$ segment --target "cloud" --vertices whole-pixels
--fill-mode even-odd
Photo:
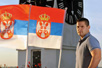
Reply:
[[[1,1],[0,2],[0,6],[3,5],[10,5],[15,4],[19,4],[19,0],[13,0],[11,1],[7,0],[3,0]]]
[[[7,5],[5,3],[1,2],[0,3],[0,7],[2,5]]]

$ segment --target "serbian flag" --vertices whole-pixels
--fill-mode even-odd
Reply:
[[[29,13],[29,5],[7,5],[5,6],[0,6],[0,47],[16,48],[19,49],[25,49],[27,44],[27,29],[28,25]]]
[[[31,46],[39,47],[44,48],[50,48],[59,49],[61,47],[62,43],[62,36],[63,32],[64,18],[65,10],[55,8],[41,7],[36,6],[32,6],[31,9],[30,17],[29,30],[29,36],[28,45]]]

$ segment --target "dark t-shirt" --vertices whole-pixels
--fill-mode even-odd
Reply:
[[[84,40],[80,40],[78,43],[76,50],[76,68],[88,68],[89,64],[90,64],[91,58],[92,57],[90,52],[92,52],[90,51],[96,48],[102,49],[100,47],[100,45],[97,39],[94,37],[89,33],[87,34],[86,34],[84,38],[82,39]]]

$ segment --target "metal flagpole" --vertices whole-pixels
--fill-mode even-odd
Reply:
[[[62,54],[62,48],[63,42],[62,42],[61,45],[60,49],[59,58],[58,68],[60,68],[61,64],[61,60]],[[63,21],[65,24],[65,22],[66,10],[68,9],[65,9],[64,19]],[[63,34],[64,30],[62,32],[62,41],[63,41]],[[63,25],[63,30],[64,28],[64,23]]]
[[[57,4],[57,0],[54,0],[54,8],[58,8]]]
[[[29,50],[28,45],[29,33],[29,27],[30,19],[31,9],[32,5],[30,3],[29,14],[29,18],[27,31],[27,42],[26,55],[26,59],[25,64],[25,68],[27,68],[28,58],[28,48]]]

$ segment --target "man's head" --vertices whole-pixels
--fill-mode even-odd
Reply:
[[[89,32],[90,27],[88,19],[84,18],[79,18],[81,19],[77,20],[76,27],[78,35],[82,38]]]

